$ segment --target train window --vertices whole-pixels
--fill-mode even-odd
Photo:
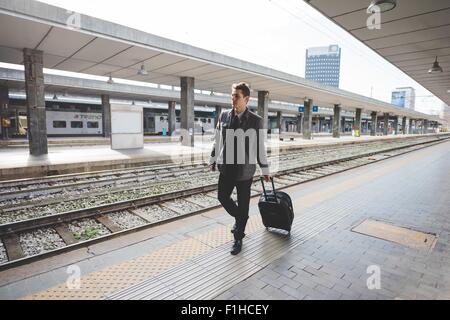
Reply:
[[[198,118],[194,118],[194,121],[197,122],[198,122]]]
[[[211,123],[211,119],[209,117],[207,120],[208,123]]]
[[[160,118],[160,121],[164,121],[164,117],[162,115]]]
[[[83,128],[83,122],[81,121],[71,121],[71,128]]]
[[[53,128],[66,128],[66,121],[53,121]]]
[[[99,128],[99,123],[97,122],[92,122],[88,121],[87,124],[87,128]]]
[[[176,118],[176,122],[179,123],[181,122],[181,119],[180,118]]]
[[[204,123],[206,123],[206,119],[205,118],[201,118],[201,122]]]

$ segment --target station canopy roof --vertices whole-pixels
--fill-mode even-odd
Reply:
[[[376,111],[414,118],[439,121],[437,117],[398,107],[391,104],[346,91],[318,84],[300,77],[164,38],[124,26],[81,14],[72,20],[73,14],[65,9],[30,0],[0,0],[0,62],[23,64],[23,47],[43,51],[45,68],[104,76],[176,86],[180,86],[180,77],[195,77],[195,89],[228,93],[233,82],[244,81],[250,84],[254,97],[260,89],[270,91],[270,99],[301,104],[307,98],[313,99],[314,103],[324,106],[339,104],[345,109],[350,110],[361,107],[365,112]],[[137,75],[143,63],[149,75]]]
[[[371,14],[366,13],[371,0],[350,0],[340,1],[318,0],[309,0],[308,3],[388,61],[404,72],[450,106],[450,0],[396,0],[396,7],[389,11],[380,13],[381,23],[380,28],[368,29],[367,21]],[[429,74],[428,72],[437,57],[443,72]]]

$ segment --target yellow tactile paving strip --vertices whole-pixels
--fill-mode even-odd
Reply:
[[[211,248],[195,239],[187,239],[168,246],[131,260],[91,273],[81,278],[80,289],[69,289],[65,283],[41,292],[40,292],[24,298],[26,299],[99,299],[107,294],[111,293],[142,281],[151,276],[175,266],[193,257],[204,253],[211,249]]]
[[[232,235],[230,231],[231,225],[227,226],[222,225],[209,231],[195,235],[191,238],[177,242],[173,244],[128,261],[102,269],[81,277],[80,289],[69,289],[65,282],[59,285],[44,291],[22,298],[26,300],[56,300],[65,299],[88,300],[101,299],[107,295],[138,283],[152,276],[156,275],[176,266],[192,258],[203,254],[214,248],[222,245],[232,240]],[[255,232],[263,227],[260,216],[254,215],[249,218],[245,234],[249,235]]]

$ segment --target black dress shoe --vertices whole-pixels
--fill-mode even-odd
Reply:
[[[236,255],[241,251],[242,247],[242,240],[235,240],[233,246],[232,245],[232,250],[229,252],[233,255]]]
[[[236,231],[237,227],[236,223],[235,223],[232,228],[231,230],[231,234],[232,232],[234,234]]]

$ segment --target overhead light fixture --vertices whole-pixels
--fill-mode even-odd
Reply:
[[[111,75],[110,75],[108,80],[107,83],[110,84],[114,84],[114,82]]]
[[[137,73],[138,75],[142,75],[143,76],[148,75],[148,73],[146,69],[145,68],[144,64],[142,64],[140,69],[139,69]]]
[[[372,0],[367,10],[368,12],[373,13],[379,12],[381,13],[389,11],[395,8],[396,6],[396,0]],[[375,7],[379,8],[379,10],[376,10]]]
[[[53,100],[58,100],[58,98],[56,94],[56,92],[53,97]]]
[[[428,73],[432,73],[443,72],[443,70],[441,66],[440,67],[438,60],[437,62],[437,57],[436,55],[436,59],[434,63],[433,64],[432,68],[429,69]]]

